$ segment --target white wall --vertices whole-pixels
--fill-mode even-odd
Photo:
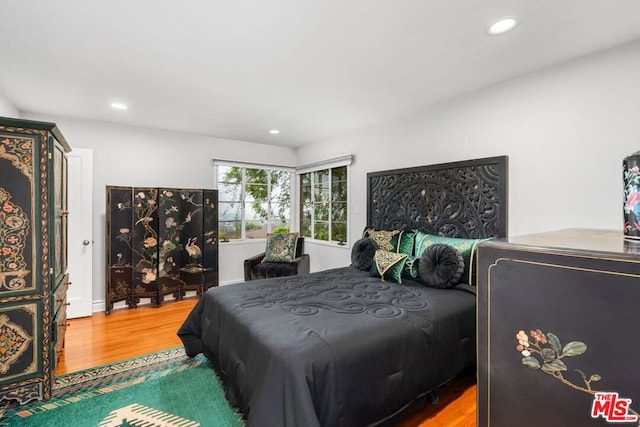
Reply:
[[[212,164],[213,158],[262,163],[268,162],[288,166],[295,166],[295,151],[289,148],[165,131],[156,130],[62,117],[24,113],[23,118],[52,122],[56,123],[72,148],[89,148],[93,150],[93,237],[95,242],[93,253],[93,295],[94,307],[104,303],[105,293],[105,270],[106,266],[105,221],[106,204],[105,189],[106,185],[171,187],[176,188],[213,188],[215,180]],[[243,280],[243,260],[264,250],[264,241],[259,243],[221,244],[219,254],[220,280],[222,284]]]
[[[22,117],[56,122],[72,146],[94,149],[94,300],[104,300],[105,247],[104,243],[105,185],[125,185],[212,188],[214,180],[210,159],[217,158],[259,162],[271,161],[286,165],[303,164],[347,154],[355,154],[350,181],[350,238],[353,243],[360,235],[366,223],[366,172],[501,155],[509,155],[509,235],[518,235],[570,227],[621,229],[622,205],[621,162],[623,157],[640,149],[640,82],[637,77],[640,66],[640,41],[619,48],[592,55],[450,100],[403,118],[317,142],[294,151],[286,148],[64,118],[23,113]],[[221,283],[242,280],[242,259],[264,250],[262,243],[222,244],[220,252]],[[306,250],[311,256],[311,271],[349,265],[350,248],[307,243]]]
[[[298,150],[298,162],[303,163],[349,153],[355,154],[355,162],[351,169],[350,210],[350,237],[352,242],[360,236],[366,221],[366,172],[501,155],[509,155],[509,235],[518,235],[572,227],[622,229],[622,201],[621,162],[624,157],[640,149],[640,41],[619,48],[592,55],[450,100],[407,117],[305,146]],[[326,268],[349,264],[348,254],[338,250],[327,258],[326,248],[308,244],[307,251],[315,261],[321,253],[322,265],[314,261],[312,266]]]
[[[0,116],[4,117],[15,118],[20,118],[19,110],[7,99],[0,92]]]

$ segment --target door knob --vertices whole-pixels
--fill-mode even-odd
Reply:
[[[90,244],[91,242],[88,240],[86,239],[81,243],[86,246]]]

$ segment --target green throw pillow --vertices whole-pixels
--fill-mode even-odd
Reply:
[[[477,245],[482,242],[492,238],[476,239],[455,238],[419,233],[416,238],[415,255],[418,259],[421,257],[426,247],[436,243],[443,243],[452,246],[460,252],[464,260],[465,266],[461,281],[472,285],[476,285],[477,261]]]
[[[265,256],[262,261],[263,263],[270,262],[276,262],[289,263],[294,261],[298,236],[298,232],[293,233],[285,233],[267,234],[267,243],[265,252]]]
[[[417,271],[418,261],[414,256],[415,240],[418,230],[412,229],[407,229],[401,231],[393,236],[391,240],[391,244],[396,253],[405,253],[408,257],[403,270],[403,274],[412,278],[416,278],[418,275],[418,269]]]
[[[378,248],[375,253],[373,262],[370,271],[372,276],[377,277],[400,284],[403,269],[408,255],[399,253],[387,251]]]
[[[407,257],[403,270],[403,274],[404,274],[412,278],[417,278],[419,274],[418,271],[419,259],[413,256],[407,256]]]
[[[409,256],[414,256],[415,237],[418,230],[403,230],[393,236],[391,240],[391,244],[393,248],[396,252],[407,254]]]

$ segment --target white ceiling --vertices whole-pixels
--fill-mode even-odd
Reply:
[[[61,115],[293,147],[317,141],[338,133],[393,119],[436,102],[563,61],[640,38],[640,0],[161,0],[0,0],[0,94],[22,112]],[[514,31],[497,37],[484,34],[487,23],[505,15],[517,15],[523,23]],[[109,104],[116,100],[130,105],[127,111],[112,110]],[[281,135],[269,135],[271,128],[281,129]]]

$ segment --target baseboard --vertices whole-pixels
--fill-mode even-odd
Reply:
[[[106,305],[105,300],[95,300],[92,304],[92,312],[104,312],[105,310]],[[222,282],[218,286],[223,286],[238,283],[244,282],[243,278],[237,280],[233,280]]]
[[[219,286],[223,286],[233,284],[240,283],[244,282],[244,279],[236,279],[238,280],[234,280],[222,282],[219,283]]]
[[[93,301],[92,306],[92,310],[94,313],[97,312],[104,312],[105,310],[106,305],[105,304],[105,300],[96,300],[98,301]]]

